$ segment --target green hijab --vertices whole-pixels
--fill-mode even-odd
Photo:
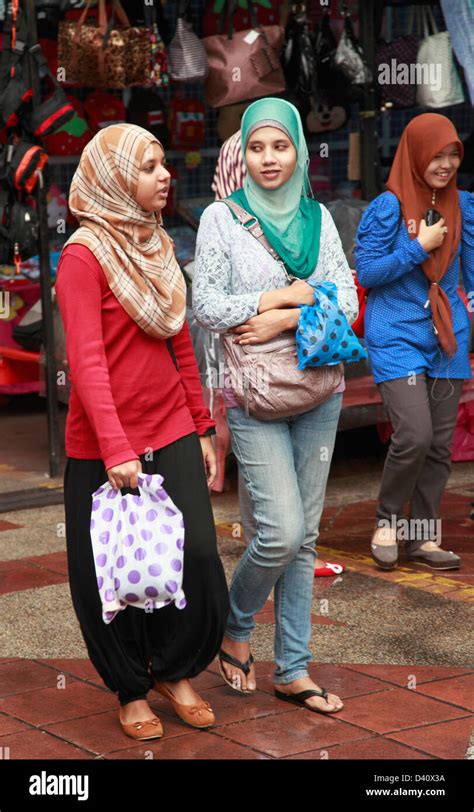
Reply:
[[[321,224],[321,207],[314,198],[308,172],[309,156],[300,116],[297,108],[286,100],[270,97],[254,101],[244,113],[241,125],[241,139],[243,159],[246,167],[245,150],[251,134],[260,127],[272,126],[282,130],[296,147],[297,159],[293,174],[285,184],[274,190],[265,189],[252,179],[248,170],[242,187],[228,197],[258,219],[268,240],[283,260],[288,273],[302,279],[309,277],[315,270],[319,256]]]

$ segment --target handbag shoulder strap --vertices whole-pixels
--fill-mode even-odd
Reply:
[[[431,7],[422,5],[419,9],[419,13],[421,17],[422,24],[423,30],[423,36],[425,40],[432,35],[436,35],[439,31]],[[431,26],[431,32],[429,31]]]
[[[234,32],[234,19],[237,9],[237,0],[223,0],[221,12],[218,22],[217,32],[220,36],[223,32],[225,23],[227,19],[229,26],[227,38],[232,40]],[[251,30],[259,28],[258,20],[255,8],[253,4],[252,0],[247,0],[246,6],[249,13]]]
[[[225,199],[220,199],[215,202],[222,202],[226,204],[244,228],[247,231],[256,239],[260,242],[260,243],[276,261],[282,261],[279,255],[267,239],[257,218],[249,213],[239,205],[233,201]],[[251,226],[247,224],[252,223]]]

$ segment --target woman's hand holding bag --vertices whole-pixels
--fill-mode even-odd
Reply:
[[[134,459],[118,465],[113,466],[107,470],[109,481],[113,488],[117,490],[127,487],[134,489],[138,487],[138,473],[142,472],[141,460]]]

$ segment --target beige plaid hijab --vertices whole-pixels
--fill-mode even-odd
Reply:
[[[161,143],[150,133],[141,127],[130,124],[117,124],[101,129],[85,147],[70,187],[69,208],[81,225],[65,244],[79,243],[88,247],[94,254],[102,268],[110,288],[125,310],[145,332],[157,338],[168,338],[180,332],[184,322],[186,303],[186,287],[183,275],[175,257],[173,244],[163,228],[161,213],[147,212],[135,200],[140,168],[144,152],[151,143]]]

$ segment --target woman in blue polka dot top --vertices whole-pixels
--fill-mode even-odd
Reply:
[[[355,254],[358,279],[364,287],[370,289],[365,314],[365,338],[374,377],[394,430],[385,463],[378,499],[375,530],[371,542],[372,557],[382,569],[392,569],[397,566],[400,541],[404,541],[406,558],[435,569],[455,569],[461,564],[458,555],[441,548],[441,522],[438,518],[438,510],[451,468],[451,444],[463,382],[472,377],[469,362],[469,315],[457,291],[461,272],[471,311],[474,305],[474,199],[471,193],[457,190],[456,173],[463,155],[463,146],[453,125],[445,116],[428,112],[413,118],[403,132],[387,183],[388,190],[373,200],[365,211],[358,230]],[[429,225],[428,209],[435,209],[442,217]],[[404,518],[403,509],[409,502],[409,516]]]

